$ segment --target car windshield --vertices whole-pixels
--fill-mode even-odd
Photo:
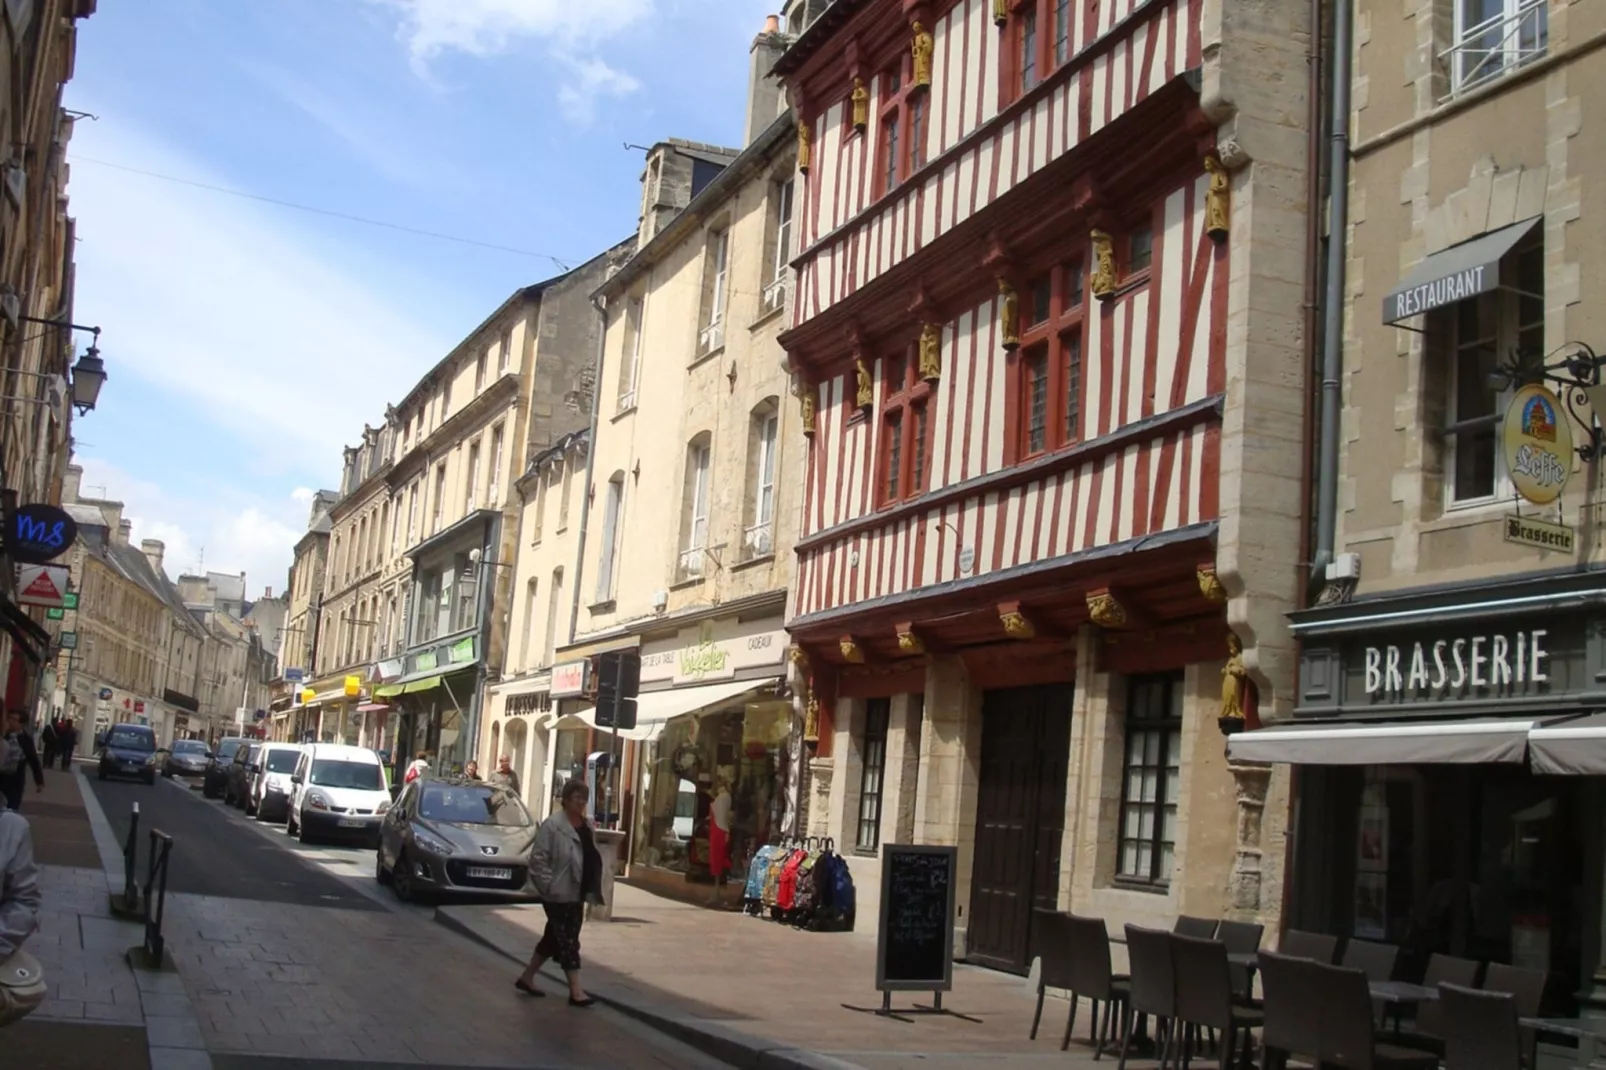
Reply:
[[[508,789],[487,785],[462,786],[440,784],[427,786],[423,791],[419,809],[420,816],[428,820],[460,824],[493,825],[507,827],[527,827],[533,822],[520,799]]]
[[[217,751],[217,756],[220,761],[226,762],[231,760],[243,741],[237,738],[233,739],[226,739],[220,742]]]
[[[298,762],[300,755],[297,751],[285,749],[275,749],[268,753],[266,761],[266,771],[272,773],[289,773],[293,772]]]
[[[384,790],[381,768],[377,763],[372,763],[332,760],[319,760],[312,763],[310,783],[314,785],[335,788],[366,790]]]
[[[206,755],[208,751],[206,746],[203,742],[196,740],[183,740],[175,743],[173,749],[174,755]]]
[[[106,745],[115,748],[140,751],[155,751],[154,738],[152,733],[131,728],[113,728],[107,736]]]

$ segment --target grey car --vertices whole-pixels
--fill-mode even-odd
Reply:
[[[195,778],[204,776],[211,757],[209,749],[204,741],[194,740],[179,740],[174,742],[165,760],[163,771],[163,776],[170,779],[176,777]]]
[[[478,781],[424,777],[407,784],[382,823],[376,861],[376,878],[391,885],[399,900],[420,901],[456,894],[526,901],[533,897],[528,884],[528,859],[537,827],[520,798],[505,786]]]

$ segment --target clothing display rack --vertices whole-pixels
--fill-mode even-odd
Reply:
[[[788,837],[773,845],[761,846],[750,860],[742,910],[750,916],[763,917],[811,931],[853,931],[857,906],[854,885],[846,860],[834,851],[834,841],[827,837]]]

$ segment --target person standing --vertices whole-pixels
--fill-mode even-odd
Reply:
[[[466,779],[473,781],[480,781],[479,770],[477,760],[470,759],[464,766],[463,774]]]
[[[42,901],[38,868],[34,858],[30,825],[19,815],[12,812],[0,800],[0,965],[10,977],[31,977],[31,983],[0,988],[0,1026],[6,1025],[28,1014],[43,1002],[46,990],[38,963],[22,950],[23,944],[37,930],[37,917]]]
[[[61,757],[61,767],[63,771],[69,771],[78,738],[78,732],[75,722],[69,719],[64,719],[57,733],[57,744]]]
[[[27,771],[32,769],[37,791],[42,791],[44,783],[43,770],[33,738],[26,728],[23,711],[13,709],[7,712],[4,731],[0,738],[0,796],[4,797],[6,806],[13,811],[20,811],[24,793]]]
[[[427,751],[420,750],[415,759],[409,766],[404,776],[404,783],[409,783],[429,773],[430,768]]]
[[[542,822],[537,833],[530,860],[531,878],[542,901],[547,920],[546,928],[525,969],[515,982],[516,989],[528,996],[539,997],[546,995],[534,986],[535,975],[547,959],[554,959],[565,973],[569,989],[569,1002],[572,1007],[589,1008],[596,1002],[581,986],[580,935],[586,902],[601,902],[601,859],[590,824],[585,819],[589,789],[583,779],[567,781],[560,793],[560,809]]]
[[[498,769],[490,776],[491,782],[505,784],[516,794],[522,795],[520,781],[517,772],[513,769],[510,755],[504,754],[499,757]]]
[[[53,721],[47,721],[41,731],[39,743],[43,758],[43,764],[47,767],[52,767],[57,751],[58,732],[61,721],[58,719]]]

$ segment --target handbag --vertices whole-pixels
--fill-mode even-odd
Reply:
[[[38,960],[28,952],[18,949],[0,963],[0,1028],[11,1024],[30,1014],[42,1004],[47,993],[43,969]]]

